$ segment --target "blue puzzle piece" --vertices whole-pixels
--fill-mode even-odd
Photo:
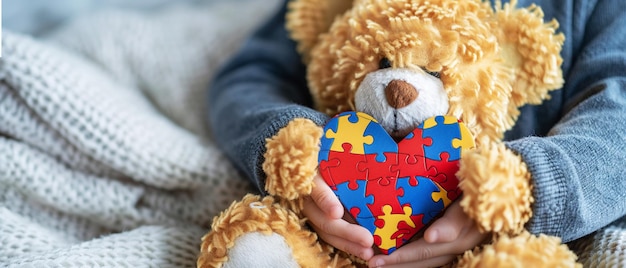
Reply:
[[[386,161],[386,157],[384,153],[398,153],[398,145],[388,133],[384,129],[381,125],[374,123],[370,123],[365,130],[364,135],[366,136],[370,135],[375,138],[373,143],[370,145],[368,144],[364,144],[364,148],[365,154],[376,154],[376,161],[381,163]]]
[[[338,115],[337,117],[340,117],[349,116],[348,119],[349,122],[353,123],[357,123],[359,120],[360,119],[357,113],[358,112],[350,111],[346,111],[348,112],[343,112]]]
[[[329,130],[331,130],[336,133],[338,128],[338,115],[337,117],[333,117],[324,127],[323,132],[324,133],[321,138],[321,144],[319,159],[318,161],[323,160],[328,160],[328,151],[330,151],[334,140],[334,138],[328,138],[325,133]],[[321,152],[324,152],[325,150],[326,154],[322,156]]]
[[[352,123],[356,123],[359,119],[358,115],[354,112],[345,112],[335,116],[329,120],[323,129],[323,134],[320,141],[320,151],[318,155],[318,162],[324,160],[328,161],[328,155],[331,148],[335,139],[327,137],[326,133],[329,129],[336,134],[338,130],[339,118],[341,117],[348,116],[348,121]]]
[[[411,185],[409,177],[398,178],[396,185],[397,189],[403,189],[403,196],[399,196],[398,199],[402,206],[410,204],[412,208],[412,215],[416,215],[423,214],[423,223],[427,224],[444,209],[443,199],[436,202],[433,200],[432,193],[441,191],[430,179],[416,175],[417,183],[415,186]]]
[[[426,158],[439,161],[441,160],[440,154],[446,151],[449,155],[449,161],[460,159],[460,149],[452,147],[452,141],[455,139],[461,139],[460,128],[458,122],[451,124],[444,124],[445,116],[437,116],[433,119],[437,122],[435,126],[424,129],[424,122],[418,127],[423,129],[423,138],[431,138],[433,143],[429,146],[424,146],[424,153]]]
[[[318,154],[318,164],[322,161],[327,161],[329,160],[329,156],[330,152],[329,150],[320,150],[320,152]]]
[[[334,192],[338,197],[345,208],[349,211],[353,208],[357,208],[360,210],[358,215],[354,218],[372,218],[374,217],[367,205],[374,203],[374,197],[370,195],[366,196],[366,180],[357,180],[356,182],[358,186],[355,190],[349,189],[349,182],[340,183],[336,185],[336,189]]]
[[[375,225],[376,218],[372,217],[358,217],[354,220],[361,226],[367,229],[373,235],[377,227]],[[370,213],[368,209],[368,213],[371,214],[371,211]]]

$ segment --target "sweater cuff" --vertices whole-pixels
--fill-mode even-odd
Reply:
[[[533,215],[526,225],[526,229],[535,235],[539,233],[561,237],[564,232],[563,227],[567,209],[567,192],[569,186],[566,181],[563,170],[565,164],[557,157],[563,155],[556,146],[549,146],[549,142],[544,139],[536,137],[530,137],[505,143],[507,147],[518,154],[526,164],[531,174],[532,194],[534,198],[534,202],[532,206]],[[558,167],[556,163],[560,163]]]

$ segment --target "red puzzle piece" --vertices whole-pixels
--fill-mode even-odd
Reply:
[[[368,181],[375,180],[385,179],[386,180],[397,179],[399,174],[398,170],[392,170],[392,166],[396,165],[398,161],[398,155],[395,153],[388,153],[384,153],[386,160],[383,162],[378,162],[376,159],[377,155],[371,154],[364,155],[365,161],[358,164],[358,170],[367,173],[366,177]]]
[[[349,182],[348,187],[353,190],[357,189],[358,187],[356,180],[365,180],[367,173],[359,170],[358,168],[358,164],[366,160],[364,155],[351,153],[352,145],[345,143],[342,145],[344,152],[329,151],[328,161],[320,160],[320,172],[323,173],[326,183],[334,189],[336,185],[346,182]]]
[[[336,185],[332,178],[333,178],[332,168],[337,168],[339,167],[341,162],[337,159],[335,158],[333,159],[329,159],[328,161],[324,160],[319,161],[319,171],[326,184],[330,186],[332,190],[336,190]]]
[[[397,165],[391,168],[391,170],[399,172],[398,177],[401,178],[408,177],[411,185],[414,186],[418,184],[415,176],[423,176],[427,174],[427,170],[424,155],[424,146],[428,146],[433,143],[431,138],[422,138],[423,129],[416,128],[405,139],[398,143],[398,160]]]
[[[424,146],[432,146],[432,140],[430,137],[424,138],[423,135],[423,130],[419,128],[416,128],[404,139],[398,143],[398,153],[402,154],[413,155],[417,155],[423,157],[425,154],[424,150]]]
[[[366,195],[370,195],[374,196],[374,202],[367,205],[370,210],[375,217],[382,215],[384,215],[383,209],[382,209],[384,205],[390,205],[392,210],[391,211],[392,214],[402,214],[403,210],[401,205],[397,197],[405,195],[403,189],[398,189],[396,185],[397,178],[387,179],[382,178],[378,180],[369,180],[366,185]]]
[[[399,222],[397,227],[399,232],[394,233],[391,238],[396,239],[397,243],[397,247],[399,247],[406,243],[410,239],[424,227],[423,218],[423,214],[413,215],[412,214],[411,218],[416,228],[410,226],[405,222]]]
[[[426,159],[426,166],[428,169],[428,177],[436,182],[448,192],[448,198],[451,200],[455,200],[460,194],[460,190],[458,187],[459,182],[456,173],[459,168],[459,161],[457,160],[449,161],[449,155],[445,152],[440,154],[441,161]]]
[[[417,185],[417,181],[416,176],[424,176],[428,173],[426,167],[426,163],[424,158],[419,156],[414,156],[403,154],[398,155],[398,164],[390,168],[393,170],[398,172],[398,178],[403,178],[408,177],[410,185],[415,186]]]

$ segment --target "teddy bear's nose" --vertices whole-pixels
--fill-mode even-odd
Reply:
[[[419,94],[417,90],[410,84],[404,81],[400,80],[393,80],[389,82],[385,89],[385,93],[386,99],[389,105],[397,109],[405,107],[412,103],[417,98]]]

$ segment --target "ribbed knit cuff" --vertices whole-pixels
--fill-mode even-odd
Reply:
[[[557,152],[558,146],[548,146],[549,141],[536,137],[531,137],[505,143],[507,147],[521,156],[524,162],[526,163],[531,174],[531,182],[533,186],[532,194],[535,200],[532,206],[533,215],[525,227],[532,233],[536,234],[540,233],[562,237],[564,233],[564,225],[563,223],[567,209],[567,190],[568,186],[563,171],[563,167],[556,158],[563,153]]]

